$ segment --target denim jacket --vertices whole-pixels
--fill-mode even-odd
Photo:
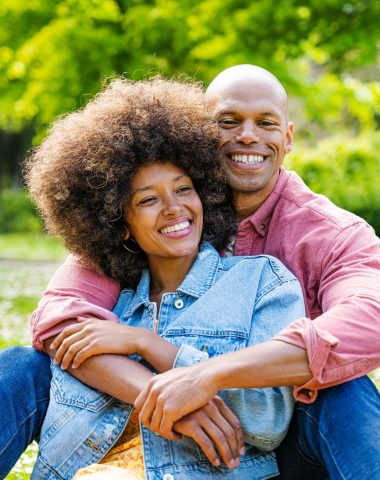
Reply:
[[[204,243],[188,275],[174,293],[164,293],[159,313],[155,303],[149,301],[149,271],[144,271],[136,291],[128,289],[122,291],[114,310],[123,324],[152,329],[179,348],[174,367],[192,365],[213,356],[234,351],[268,340],[290,322],[304,315],[304,305],[301,289],[295,277],[277,260],[268,256],[221,258],[211,245]],[[212,466],[194,441],[188,438],[177,441],[169,441],[141,426],[145,473],[147,480],[200,479],[212,478],[234,479],[265,479],[275,476],[278,472],[273,449],[277,447],[286,434],[294,405],[291,387],[257,389],[231,389],[220,392],[225,402],[238,416],[242,425],[246,444],[246,454],[242,456],[240,466],[232,470],[223,465],[218,468]],[[85,385],[57,366],[52,365],[51,399],[41,433],[39,454],[31,479],[70,479],[80,467],[99,462],[112,447],[121,435],[129,418],[132,407]]]

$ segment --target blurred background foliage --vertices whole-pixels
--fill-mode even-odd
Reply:
[[[380,181],[380,85],[379,81],[380,2],[369,0],[260,0],[41,0],[1,0],[0,7],[0,186],[4,190],[0,197],[0,231],[28,230],[33,231],[41,228],[24,194],[19,192],[20,180],[20,163],[29,148],[39,143],[44,136],[50,123],[58,116],[81,106],[99,90],[102,81],[115,74],[124,74],[135,80],[158,73],[171,77],[184,74],[206,84],[222,69],[238,63],[253,63],[269,69],[283,82],[290,96],[291,119],[296,123],[296,150],[287,160],[287,165],[297,170],[314,190],[327,195],[340,205],[365,217],[380,232],[380,195],[376,184]]]

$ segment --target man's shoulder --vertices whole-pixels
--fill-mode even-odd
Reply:
[[[328,198],[311,190],[295,172],[289,171],[289,179],[283,191],[280,199],[277,205],[277,209],[290,218],[294,222],[302,223],[303,227],[307,229],[307,225],[314,226],[319,224],[325,225],[338,231],[359,223],[366,224],[365,220],[354,214],[337,206]]]

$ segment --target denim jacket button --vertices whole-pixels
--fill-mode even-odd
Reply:
[[[174,480],[174,476],[171,474],[166,474],[163,476],[163,480]]]
[[[182,309],[184,307],[184,303],[182,299],[177,299],[176,301],[175,299],[174,305],[176,309]],[[164,479],[166,480],[170,480],[169,477],[168,479]]]

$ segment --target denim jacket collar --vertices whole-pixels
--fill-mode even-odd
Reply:
[[[220,259],[219,255],[211,244],[204,242],[201,246],[198,254],[189,272],[182,283],[176,290],[176,294],[186,294],[198,299],[206,292],[215,281],[216,275],[219,265]],[[130,303],[129,307],[124,313],[123,317],[128,317],[133,314],[136,310],[142,306],[146,307],[150,304],[149,295],[150,275],[147,268],[143,272],[135,293]]]

